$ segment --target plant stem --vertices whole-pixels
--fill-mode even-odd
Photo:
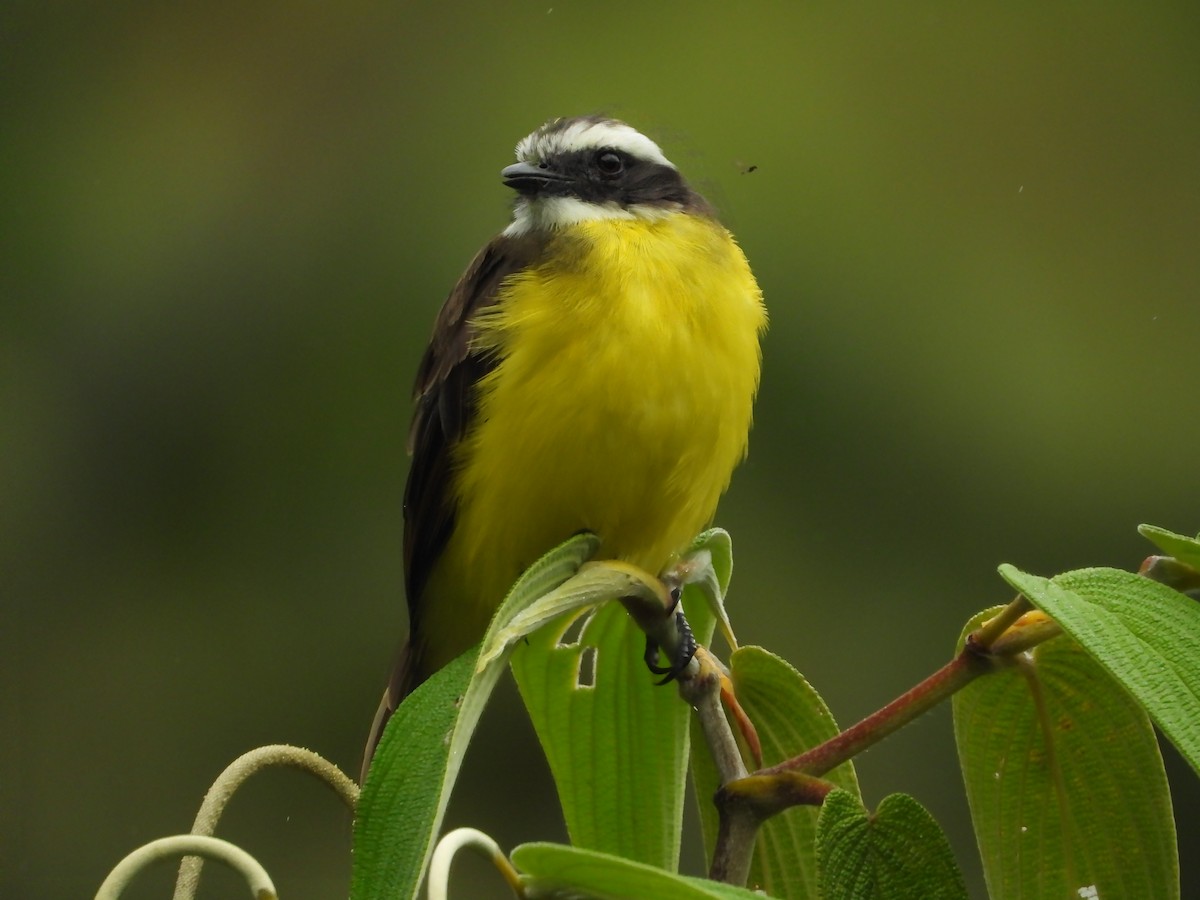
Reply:
[[[970,636],[975,644],[982,649],[990,649],[999,637],[1019,620],[1021,616],[1033,609],[1032,605],[1023,595],[1019,595],[991,619],[987,621]]]
[[[695,709],[710,753],[718,771],[719,780],[722,785],[746,779],[747,771],[721,702],[720,691],[721,672],[711,654],[701,648],[693,659],[699,663],[699,672],[680,678],[679,690],[682,698]],[[732,804],[725,807],[718,802],[719,824],[709,876],[713,880],[736,885],[744,885],[748,877],[756,838],[761,819],[750,804]]]
[[[311,751],[287,745],[267,745],[245,753],[227,767],[216,780],[205,796],[192,828],[192,834],[206,836],[213,834],[226,805],[236,791],[250,776],[271,766],[286,766],[295,768],[313,775],[333,789],[352,812],[357,804],[359,787],[337,767]],[[181,861],[174,894],[175,900],[191,900],[197,891],[203,859],[196,855],[187,855]]]
[[[743,779],[724,785],[717,799],[733,806],[750,805],[763,820],[797,804],[820,805],[832,785],[818,778],[900,729],[964,687],[976,678],[999,668],[1018,655],[1060,633],[1057,624],[1032,606],[1023,596],[1019,596],[998,614],[967,637],[962,649],[955,658],[905,693],[828,741],[773,767],[760,770]]]
[[[958,656],[902,695],[830,740],[774,767],[760,771],[757,776],[796,771],[817,777],[824,774],[891,734],[929,710],[979,676],[991,670],[993,666],[990,656],[981,654],[969,641]]]
[[[745,886],[749,876],[757,833],[762,820],[750,805],[720,806],[718,830],[709,876],[711,880],[738,886]]]
[[[254,897],[260,900],[275,900],[278,896],[269,876],[258,861],[236,845],[208,835],[187,834],[161,838],[147,843],[129,854],[109,873],[95,895],[97,900],[117,900],[136,875],[159,860],[187,854],[191,858],[200,855],[223,862],[242,876]]]

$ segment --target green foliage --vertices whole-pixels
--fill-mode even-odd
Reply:
[[[1149,579],[1115,569],[1085,569],[1065,573],[1048,580],[1027,575],[1005,565],[1000,573],[1039,607],[1049,614],[1088,651],[1098,664],[1130,692],[1194,768],[1200,773],[1200,605],[1174,590]]]
[[[416,897],[466,748],[507,658],[496,653],[481,671],[477,665],[478,651],[472,650],[441,670],[406,698],[387,725],[363,786],[355,822],[355,849],[351,891],[352,899]],[[598,542],[589,535],[575,537],[547,555],[527,571],[509,593],[481,646],[490,648],[493,636],[536,601],[550,606],[563,592],[556,592],[595,550]]]
[[[973,683],[953,697],[955,734],[974,825],[991,899],[1089,896],[1093,889],[1102,897],[1178,898],[1178,877],[1174,830],[1166,779],[1152,727],[1144,711],[1078,643],[1062,635],[1032,649],[1016,663]],[[964,638],[994,612],[980,614],[967,625]]]
[[[765,895],[674,873],[678,858],[688,746],[708,852],[726,835],[712,799],[722,781],[699,727],[671,688],[654,687],[641,661],[643,636],[620,605],[605,601],[647,591],[645,580],[618,565],[583,565],[596,542],[581,536],[539,561],[513,589],[481,645],[414,691],[389,724],[363,792],[356,821],[353,898],[416,897],[466,743],[510,652],[519,685],[555,778],[573,847],[529,843],[513,851],[514,874],[528,898],[736,898]],[[961,633],[956,660],[937,676],[952,679],[955,737],[991,900],[1090,897],[1179,898],[1178,858],[1170,795],[1151,719],[1200,771],[1200,604],[1152,578],[1110,569],[1082,569],[1045,580],[1004,565],[1000,574],[1039,609],[1019,623],[1014,651],[983,626],[1001,613],[1005,625],[1021,614],[1021,605],[977,614]],[[748,883],[783,900],[855,900],[966,897],[964,883],[941,828],[914,798],[893,793],[871,814],[862,806],[853,765],[845,756],[825,756],[821,769],[845,759],[817,780],[822,807],[795,806],[758,823]],[[868,746],[861,738],[877,716],[857,727],[854,742],[835,741],[839,729],[819,695],[789,663],[758,647],[742,647],[730,655],[730,684],[760,738],[765,769],[721,793],[749,806],[781,787],[769,770],[814,747]],[[716,530],[701,536],[686,559],[683,604],[703,644],[719,622],[728,634],[723,600],[732,568],[728,536]],[[1193,570],[1200,561],[1200,543],[1145,526],[1142,531],[1170,554],[1171,572]],[[891,705],[916,704],[930,691],[914,690]],[[800,760],[786,770],[814,784]]]
[[[672,870],[678,865],[689,741],[689,711],[673,690],[654,685],[642,660],[645,638],[621,606],[611,603],[583,616],[582,628],[572,620],[559,620],[532,634],[513,656],[513,672],[552,771],[571,840],[575,845]],[[702,556],[704,579],[685,588],[683,602],[698,641],[707,643],[714,629],[714,609],[723,617],[721,605],[732,567],[728,536],[717,530],[700,535],[691,551]]]
[[[390,720],[374,758],[360,799],[355,820],[355,853],[352,898],[415,897],[455,776],[459,757],[452,756],[446,736],[455,733],[461,709],[456,701],[467,688],[478,652],[473,650],[439,671],[406,699]]]
[[[817,852],[820,868],[821,897],[825,900],[966,900],[966,889],[944,834],[934,819],[916,800],[905,794],[892,794],[884,799],[874,814],[868,814],[857,797],[847,791],[837,790],[828,795],[821,809],[818,825]]]
[[[1155,526],[1143,525],[1138,529],[1141,534],[1156,545],[1165,553],[1173,557],[1181,563],[1195,569],[1200,569],[1200,541],[1195,538],[1187,537]]]
[[[530,897],[565,900],[627,900],[638,896],[659,900],[762,900],[763,894],[708,880],[674,874],[659,868],[592,851],[558,845],[538,843],[524,845],[513,850],[512,860],[524,872],[523,883]]]
[[[641,660],[644,637],[619,605],[611,604],[589,615],[576,641],[561,645],[562,627],[555,624],[536,634],[514,655],[513,672],[552,771],[572,844],[673,870],[678,862],[687,753],[687,710],[671,690],[655,689]],[[595,666],[581,676],[580,665],[585,652]]]

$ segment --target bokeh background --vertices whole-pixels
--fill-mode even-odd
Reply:
[[[497,176],[517,139],[551,116],[607,110],[651,133],[715,202],[751,258],[773,312],[752,451],[718,517],[733,533],[738,566],[729,603],[743,641],[763,643],[804,670],[845,724],[870,711],[946,660],[963,621],[1010,596],[994,569],[1003,560],[1042,574],[1093,564],[1134,568],[1151,549],[1134,531],[1143,520],[1191,534],[1200,529],[1196,352],[1200,320],[1200,17],[1194,0],[1148,3],[542,3],[7,4],[0,14],[0,713],[0,895],[16,898],[88,897],[111,865],[142,841],[186,829],[207,784],[231,758],[263,742],[306,744],[352,771],[404,623],[400,545],[409,385],[438,304],[475,250],[506,221],[508,197]],[[256,779],[231,806],[224,832],[259,855],[292,900],[344,896],[349,876],[349,818],[323,789],[293,773]],[[519,713],[509,705],[489,713],[451,817],[490,830],[505,844],[563,836],[538,752]],[[863,756],[859,767],[869,804],[897,789],[914,793],[946,827],[977,897],[983,893],[945,709]],[[1168,752],[1180,819],[1186,896],[1200,896],[1198,779]],[[465,896],[505,896],[502,884],[468,861],[458,882]],[[166,865],[137,884],[134,897],[164,897],[173,869]],[[217,898],[239,889],[215,870],[202,893]]]

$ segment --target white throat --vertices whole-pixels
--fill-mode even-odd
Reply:
[[[513,221],[503,232],[505,236],[516,237],[537,231],[551,231],[590,221],[615,220],[659,220],[675,213],[677,209],[660,205],[643,205],[639,204],[623,207],[615,202],[601,203],[587,202],[574,197],[559,197],[519,198],[514,209]]]

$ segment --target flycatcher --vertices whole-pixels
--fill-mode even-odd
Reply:
[[[767,322],[760,290],[736,241],[655,143],[620,120],[591,116],[552,120],[522,140],[500,177],[517,194],[512,223],[477,254],[445,301],[418,371],[409,444],[412,462],[404,499],[404,556],[410,633],[377,716],[368,753],[398,702],[428,676],[481,639],[492,614],[521,572],[550,549],[581,530],[593,532],[602,540],[600,555],[660,573],[710,520],[735,468],[744,456],[760,370],[759,338]]]

